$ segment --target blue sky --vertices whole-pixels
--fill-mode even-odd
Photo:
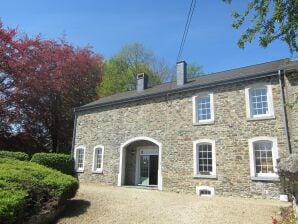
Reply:
[[[100,53],[104,58],[108,58],[119,51],[124,44],[136,42],[142,43],[156,55],[171,64],[175,64],[184,27],[191,0],[161,0],[131,0],[121,1],[111,0],[107,1],[97,0],[41,0],[28,0],[24,1],[10,0],[0,0],[0,17],[5,26],[18,28],[31,36],[41,33],[44,38],[58,38],[65,34],[68,41],[75,45],[82,46],[90,45],[94,47],[94,51]],[[213,0],[209,1],[197,0],[197,5],[182,56],[188,63],[196,63],[202,65],[205,72],[209,73],[283,58],[291,57],[287,45],[279,41],[274,43],[266,49],[260,47],[256,41],[248,45],[244,50],[237,48],[237,40],[240,36],[241,30],[234,30],[231,26],[233,19],[231,15],[232,11],[237,10],[243,11],[248,1],[233,1],[230,5],[224,3],[220,0]]]

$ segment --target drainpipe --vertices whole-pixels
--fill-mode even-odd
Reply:
[[[283,118],[283,123],[285,131],[287,142],[287,146],[289,154],[292,154],[291,144],[290,139],[288,123],[287,109],[285,103],[285,83],[284,85],[285,70],[278,70],[278,74],[280,87],[281,97],[282,108]]]
[[[77,118],[77,114],[75,110],[74,112],[74,116],[75,114],[74,120],[73,133],[72,142],[71,155],[74,156],[74,148],[75,142],[76,132]]]

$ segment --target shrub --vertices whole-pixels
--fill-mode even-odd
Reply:
[[[78,188],[78,180],[70,176],[38,164],[25,161],[21,161],[5,158],[0,158],[0,223],[22,223],[31,216],[40,212],[43,211],[49,210],[65,203],[65,200],[74,196]]]
[[[29,159],[29,158],[28,154],[27,154],[23,152],[19,152],[7,151],[2,151],[1,149],[0,154],[0,158],[8,158],[15,159],[23,161],[28,161]]]
[[[70,175],[73,175],[74,171],[74,160],[72,156],[70,155],[54,153],[38,153],[34,154],[31,160],[31,162],[34,162],[45,166],[51,168],[58,170],[63,173]]]

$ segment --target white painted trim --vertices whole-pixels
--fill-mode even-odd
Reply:
[[[214,178],[216,177],[216,151],[215,140],[207,139],[201,139],[199,140],[193,141],[193,159],[194,163],[193,170],[193,174],[195,178],[202,178],[206,177],[211,176]],[[204,143],[211,144],[212,146],[212,169],[213,171],[209,174],[211,175],[203,175],[198,173],[197,170],[198,165],[197,156],[197,145]]]
[[[263,83],[257,83],[250,85],[245,88],[245,93],[246,111],[246,115],[248,120],[256,120],[267,119],[271,119],[275,118],[273,96],[271,83],[267,83],[261,82]],[[268,111],[268,114],[258,115],[254,115],[253,117],[251,110],[250,91],[252,89],[259,88],[263,88],[261,87],[266,87],[267,89]]]
[[[85,159],[86,147],[82,145],[78,146],[77,146],[74,151],[75,168],[75,171],[78,172],[84,172]],[[77,162],[77,151],[78,149],[82,149],[84,150],[83,161],[83,166],[82,168],[78,168],[77,165],[78,165]]]
[[[104,150],[104,146],[102,145],[96,145],[93,149],[93,155],[92,168],[92,172],[95,173],[103,173],[103,166]],[[97,154],[95,153],[97,149],[98,149],[100,148],[102,149],[101,164],[101,168],[99,169],[95,169],[95,164],[96,166],[95,160],[97,159],[96,156]]]
[[[121,143],[120,150],[119,169],[118,177],[118,181],[117,185],[121,187],[124,183],[125,171],[125,155],[126,151],[125,148],[130,144],[136,141],[144,140],[147,141],[151,142],[157,145],[159,150],[159,154],[158,177],[158,189],[161,190],[162,190],[162,144],[154,139],[149,137],[141,136],[140,136],[128,140],[122,144]]]
[[[274,180],[279,177],[277,173],[277,159],[279,158],[278,153],[277,138],[275,137],[270,137],[262,136],[260,137],[255,137],[248,140],[249,149],[250,169],[250,175],[252,180],[256,180],[264,178],[266,178],[268,181],[271,177],[273,181]],[[273,169],[275,173],[269,174],[256,174],[255,160],[253,143],[259,141],[271,141],[272,143],[272,155],[273,165]]]
[[[207,196],[212,197],[216,194],[215,193],[214,187],[204,186],[196,186],[196,194],[200,196],[209,197]],[[201,195],[200,192],[202,190],[206,190],[211,192],[211,194],[209,195]]]
[[[193,125],[199,125],[210,124],[214,123],[214,96],[213,92],[202,92],[197,94],[192,97],[193,116]],[[210,107],[211,119],[198,121],[197,118],[197,112],[196,99],[202,97],[210,95]]]

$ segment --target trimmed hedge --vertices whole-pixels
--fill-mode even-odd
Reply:
[[[73,175],[74,171],[74,158],[70,155],[54,153],[37,153],[32,156],[31,162],[34,162],[45,166],[51,168],[58,170],[63,173],[70,175]]]
[[[77,179],[73,177],[35,163],[5,158],[0,158],[0,223],[4,223],[8,224],[15,223],[23,223],[30,217],[41,212],[48,211],[59,206],[64,204],[67,199],[74,196],[79,186]]]
[[[2,151],[1,149],[0,154],[0,158],[8,158],[15,159],[23,161],[28,161],[29,159],[29,158],[28,154],[27,154],[23,152],[19,152],[7,151]]]

